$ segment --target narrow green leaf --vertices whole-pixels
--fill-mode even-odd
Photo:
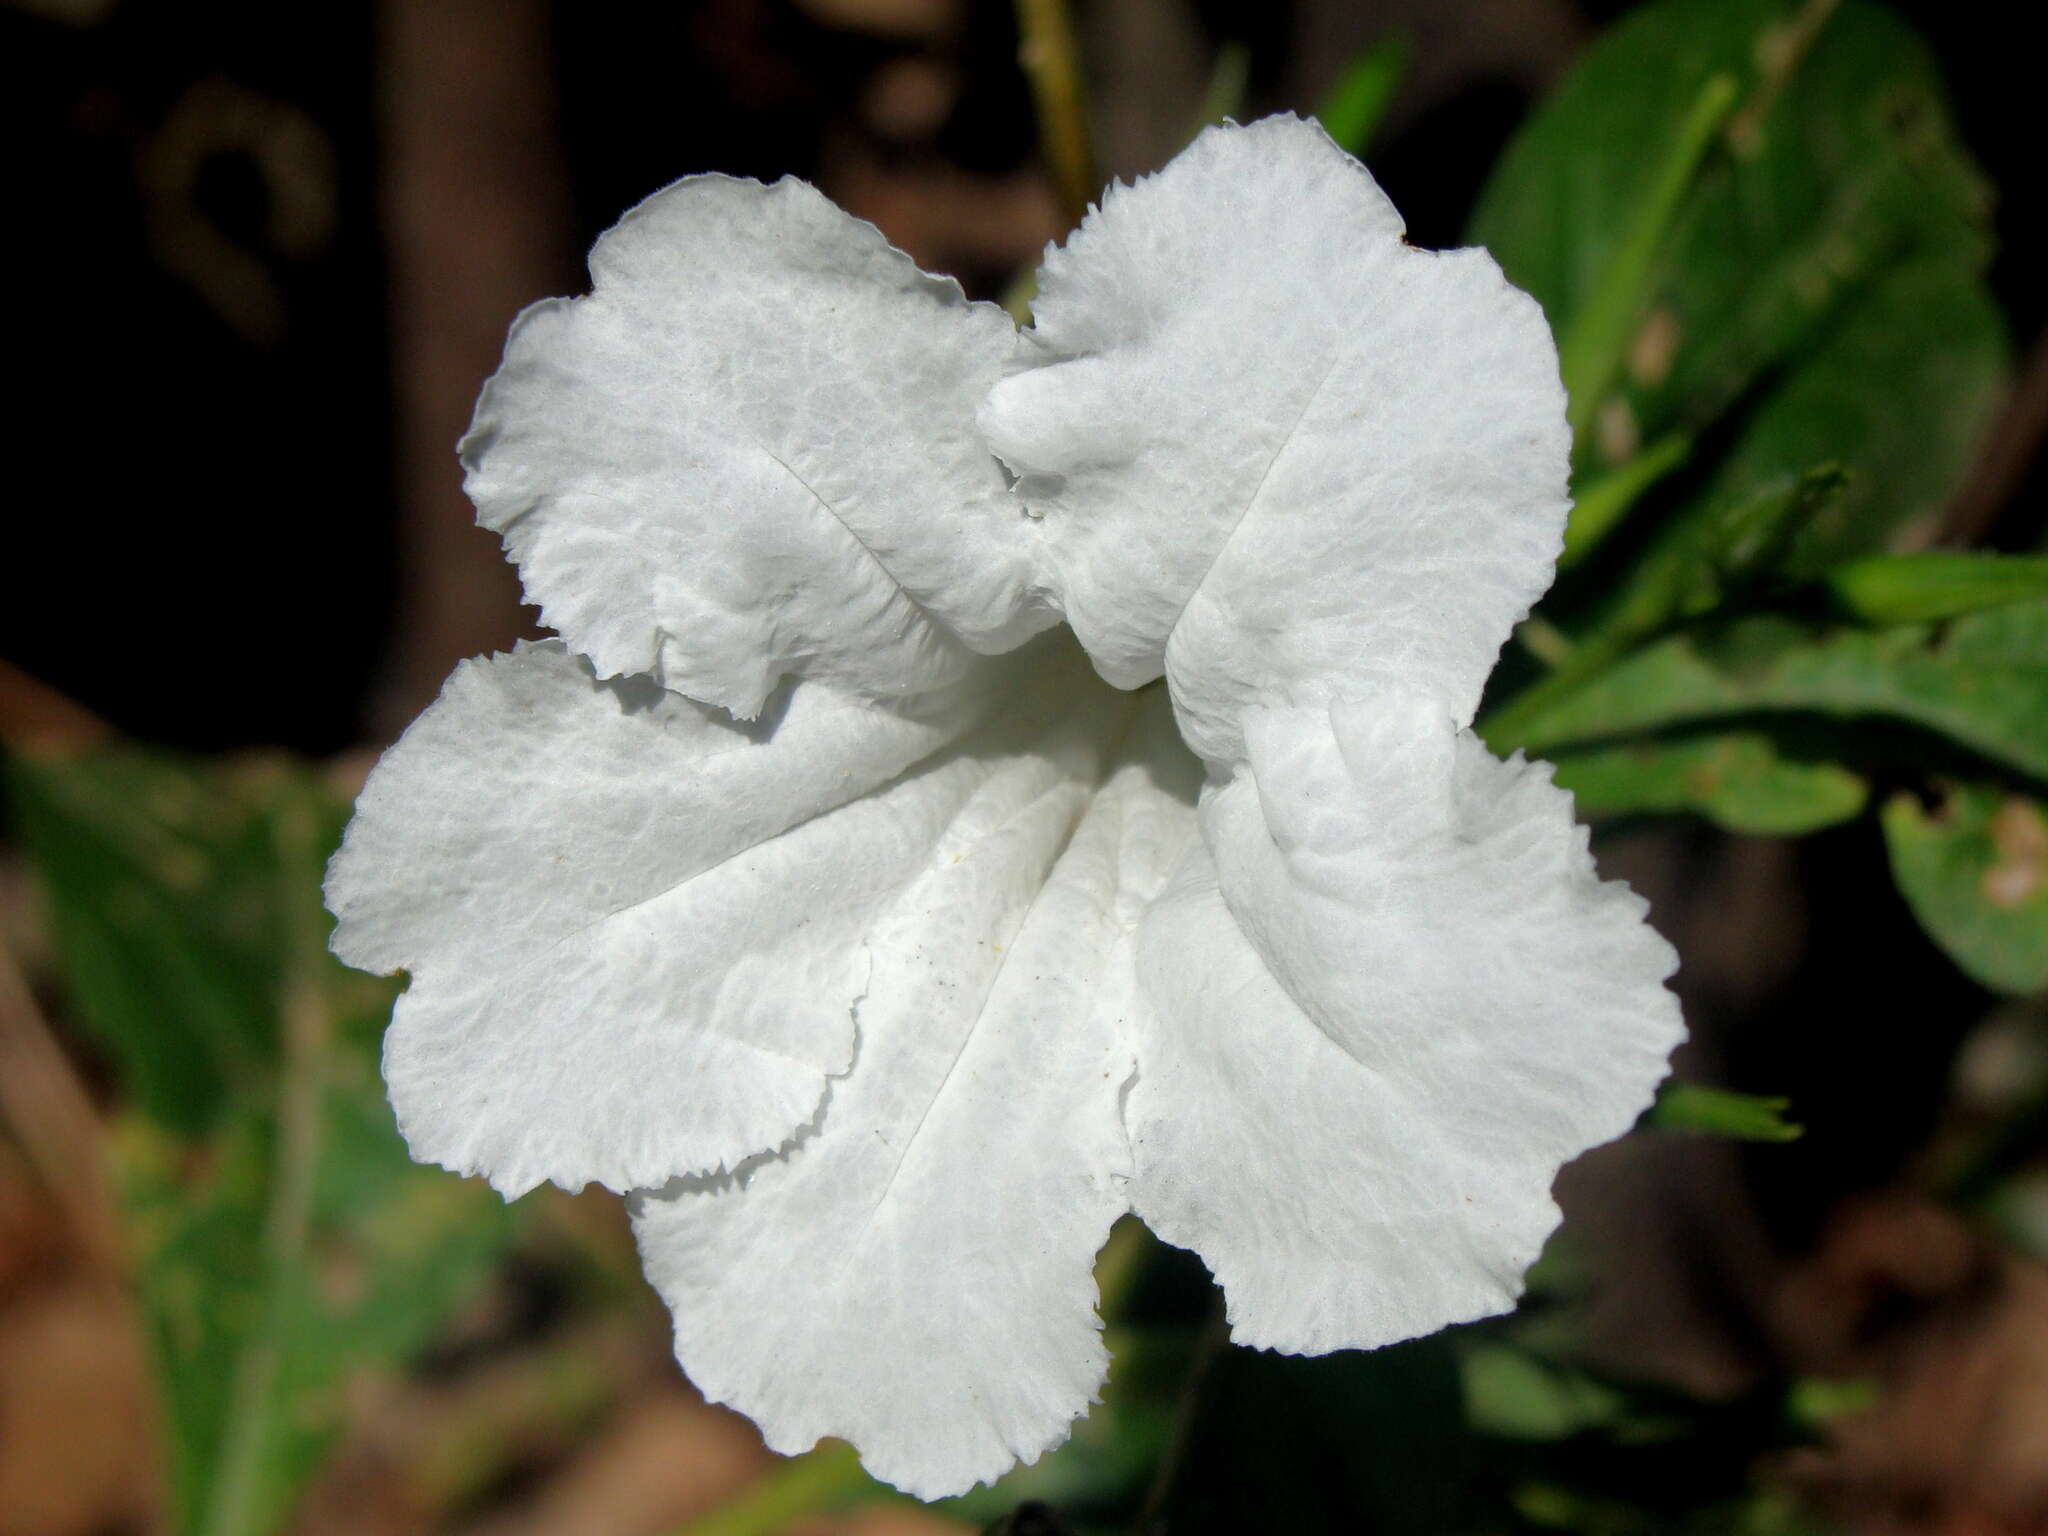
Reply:
[[[1562,572],[1576,565],[1618,525],[1648,490],[1685,462],[1693,448],[1690,437],[1676,433],[1666,436],[1576,492],[1557,568]]]
[[[2011,603],[2048,597],[2048,557],[2028,557],[1976,551],[1931,551],[1906,555],[1871,556],[1829,568],[1819,579],[1837,612],[1867,624],[1917,623],[1946,619]]]
[[[1691,187],[1715,135],[1734,108],[1743,89],[1733,73],[1717,73],[1700,84],[1662,152],[1592,290],[1561,335],[1558,359],[1568,398],[1567,413],[1575,441],[1583,440],[1596,411],[1620,371],[1631,341],[1647,309],[1659,257],[1666,250],[1681,201]]]
[[[1803,1128],[1783,1118],[1790,1102],[1783,1098],[1756,1096],[1696,1084],[1666,1081],[1642,1123],[1662,1129],[1764,1142],[1789,1142],[1803,1135]]]
[[[1871,629],[1812,624],[1779,615],[1760,614],[1704,623],[1654,642],[1594,676],[1569,695],[1519,721],[1515,744],[1542,753],[1571,744],[1609,741],[1696,722],[1760,713],[1802,712],[1840,719],[1882,718],[1921,727],[2031,776],[2048,776],[2048,601],[2012,604],[1959,618],[1946,625]]]
[[[1881,819],[1894,877],[1923,928],[1972,979],[1993,990],[2027,996],[2048,988],[2048,807],[2037,797],[1985,783],[1947,785],[1938,806],[1928,811],[1913,794],[1901,792],[1885,804]]]
[[[1773,484],[1747,500],[1721,504],[1707,501],[1667,527],[1583,636],[1549,673],[1479,722],[1480,733],[1498,755],[1532,744],[1531,730],[1644,643],[1681,622],[1708,614],[1767,574],[1788,541],[1841,490],[1845,476],[1828,465]]]
[[[1803,761],[1785,756],[1772,736],[1762,731],[1735,731],[1657,738],[1562,751],[1553,757],[1558,784],[1574,793],[1580,813],[1593,817],[1693,812],[1734,833],[1757,836],[1800,836],[1856,817],[1868,800],[1868,785],[1862,777],[1837,763]]]
[[[1336,143],[1355,157],[1363,155],[1392,101],[1411,59],[1412,45],[1404,35],[1394,33],[1356,56],[1313,114]]]

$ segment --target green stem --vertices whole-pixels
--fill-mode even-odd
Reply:
[[[1580,563],[1608,535],[1651,487],[1686,461],[1693,447],[1690,436],[1675,432],[1657,441],[1611,472],[1595,479],[1575,497],[1558,563],[1560,573]]]
[[[258,1500],[276,1407],[274,1400],[289,1322],[310,1231],[315,1176],[321,1151],[323,1079],[331,1024],[317,976],[324,947],[315,903],[319,889],[316,827],[309,806],[294,804],[279,811],[276,834],[281,868],[306,870],[305,899],[295,916],[288,975],[281,1003],[283,1050],[270,1195],[264,1219],[262,1299],[254,1330],[240,1348],[233,1371],[230,1402],[200,1528],[208,1536],[253,1536],[260,1530]]]
[[[1571,323],[1560,347],[1560,366],[1568,397],[1568,418],[1576,445],[1583,443],[1595,413],[1613,385],[1644,311],[1660,255],[1683,198],[1715,137],[1738,101],[1742,90],[1735,76],[1725,73],[1712,76],[1702,87],[1654,171],[1624,235],[1605,266],[1589,301]]]
[[[1020,39],[1019,61],[1028,81],[1036,108],[1041,148],[1070,227],[1079,225],[1097,190],[1080,74],[1078,49],[1065,0],[1015,0]]]

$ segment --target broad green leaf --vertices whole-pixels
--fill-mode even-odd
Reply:
[[[2029,996],[2048,988],[2048,805],[2034,796],[1982,783],[1947,785],[1939,804],[1929,811],[1910,793],[1900,792],[1884,806],[1882,821],[1894,877],[1920,923],[1968,976],[1993,990]]]
[[[1759,713],[1793,711],[1846,719],[1885,717],[1944,735],[1974,752],[2036,777],[2048,777],[2048,601],[2035,601],[1972,614],[1944,626],[1903,626],[1877,630],[1813,624],[1769,613],[1705,623],[1657,641],[1614,665],[1520,726],[1515,743],[1543,753],[1570,744],[1609,741],[1694,722]]]
[[[1921,540],[1936,531],[1942,511],[1974,459],[1983,433],[2006,393],[2011,355],[2004,322],[1982,279],[1945,252],[1886,267],[1846,300],[1824,333],[1797,355],[1777,384],[1763,392],[1701,494],[1711,502],[1740,501],[1819,461],[1837,462],[1851,470],[1846,488],[1792,533],[1776,567],[1792,576],[1810,575],[1840,560]]]
[[[1844,616],[1869,624],[1917,623],[1950,618],[2031,598],[2048,597],[2048,557],[2007,555],[1983,551],[1945,550],[1893,556],[1870,556],[1829,568],[1818,577],[1834,608]]]
[[[1651,738],[1557,752],[1553,757],[1558,784],[1574,793],[1580,811],[1590,817],[1693,812],[1730,831],[1753,836],[1798,836],[1851,819],[1862,811],[1869,792],[1864,778],[1837,763],[1788,758],[1769,732],[1743,730]]]
[[[1540,303],[1561,335],[1595,305],[1668,167],[1654,147],[1672,144],[1715,77],[1732,76],[1741,93],[1715,147],[1672,214],[1630,353],[1624,390],[1630,435],[1637,441],[1710,422],[1769,367],[1820,337],[1823,325],[1874,276],[1916,253],[1940,253],[1966,271],[1981,267],[1989,249],[1987,189],[1951,126],[1932,57],[1901,21],[1876,4],[1794,4],[1787,0],[1665,0],[1640,8],[1608,31],[1518,134],[1483,193],[1469,230]]]
[[[1783,1098],[1752,1095],[1696,1084],[1667,1080],[1642,1122],[1656,1128],[1763,1142],[1787,1142],[1801,1137],[1804,1128],[1783,1118],[1790,1102]]]
[[[222,767],[129,749],[53,763],[14,763],[10,783],[52,910],[67,998],[107,1047],[126,1091],[112,1146],[128,1212],[138,1303],[152,1343],[162,1404],[175,1530],[190,1536],[255,1536],[278,1528],[339,1427],[346,1389],[362,1373],[395,1367],[434,1338],[447,1314],[497,1262],[514,1228],[510,1212],[487,1189],[412,1164],[385,1103],[375,1048],[394,988],[346,970],[328,954],[318,884],[345,810],[306,767],[280,759]]]

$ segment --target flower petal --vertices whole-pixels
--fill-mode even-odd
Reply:
[[[955,851],[906,894],[870,939],[875,969],[859,1014],[859,1061],[834,1084],[817,1126],[786,1151],[719,1181],[685,1181],[633,1201],[644,1266],[675,1314],[678,1356],[701,1391],[756,1418],[773,1448],[796,1454],[828,1434],[852,1441],[873,1473],[922,1498],[957,1493],[1055,1445],[1094,1396],[1105,1370],[1090,1262],[1123,1203],[1130,1158],[1116,1103],[1131,1070],[1118,990],[1119,947],[1193,834],[1194,771],[1157,692],[1134,702],[1098,688],[1091,733],[1072,728],[1037,761],[1018,760],[989,779],[955,830]],[[1102,742],[1136,711],[1128,759],[1095,791]]]
[[[1296,1353],[1377,1346],[1508,1308],[1558,1215],[1548,1190],[1561,1163],[1628,1128],[1648,1102],[1682,1030],[1675,1000],[1661,984],[1676,962],[1626,887],[1596,879],[1583,833],[1544,765],[1494,759],[1434,698],[1387,694],[1322,710],[1258,711],[1247,723],[1251,769],[1203,798],[1203,838],[1138,932],[1137,1077],[1126,1106],[1137,1163],[1132,1206],[1162,1238],[1200,1251],[1225,1288],[1239,1341]]]
[[[1503,640],[1549,582],[1567,511],[1568,436],[1554,348],[1541,312],[1481,250],[1428,253],[1405,244],[1400,217],[1367,173],[1311,122],[1277,118],[1209,130],[1160,174],[1112,191],[1041,272],[1032,338],[1042,361],[996,386],[981,413],[981,426],[1043,524],[1054,587],[1102,675],[1127,687],[1167,672],[1190,746],[1215,763],[1238,760],[1243,709],[1257,704],[1326,702],[1381,683],[1434,691],[1459,724],[1468,723]]]
[[[501,368],[484,390],[462,452],[481,522],[502,534],[544,619],[605,675],[643,674],[751,719],[783,674],[802,674],[872,697],[901,697],[957,678],[975,653],[1008,650],[1055,619],[1031,594],[1030,531],[973,424],[973,410],[1016,349],[1014,326],[997,307],[966,302],[955,282],[926,275],[876,231],[793,179],[772,185],[699,175],[654,194],[599,240],[591,254],[592,294],[531,306],[513,327]]]
[[[364,970],[413,972],[385,1041],[385,1070],[400,1124],[417,1157],[485,1176],[509,1195],[548,1179],[572,1187],[592,1179],[622,1190],[728,1165],[781,1144],[818,1109],[827,1076],[844,1070],[854,1049],[852,1010],[868,982],[862,939],[875,914],[924,870],[999,761],[1066,709],[1085,670],[1070,649],[1028,668],[1023,692],[997,713],[985,689],[963,687],[911,714],[805,683],[760,724],[746,728],[643,679],[604,683],[558,644],[459,667],[440,697],[373,772],[327,882],[338,955]]]

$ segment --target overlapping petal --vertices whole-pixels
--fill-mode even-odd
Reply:
[[[509,1195],[546,1180],[630,1189],[728,1165],[782,1143],[817,1110],[827,1077],[844,1070],[854,1050],[853,1008],[867,987],[866,926],[923,870],[993,774],[1081,700],[1086,674],[1070,644],[1039,643],[1002,694],[962,687],[914,712],[871,704],[814,684],[791,690],[783,707],[751,727],[646,682],[600,682],[582,661],[552,643],[465,666],[372,774],[327,884],[338,955],[364,970],[412,972],[386,1040],[385,1071],[400,1123],[417,1157],[486,1176]]]
[[[1405,244],[1400,217],[1369,176],[1312,122],[1277,118],[1208,131],[1160,174],[1115,190],[1043,268],[1034,307],[1035,364],[996,386],[980,420],[1044,527],[1051,586],[1104,677],[1127,687],[1167,672],[1189,745],[1213,762],[1237,759],[1244,710],[1277,702],[1325,702],[1378,683],[1433,692],[1466,724],[1505,637],[1549,582],[1567,511],[1568,440],[1554,346],[1537,304],[1510,286],[1484,251],[1426,252]]]
[[[500,532],[546,622],[605,676],[648,674],[677,690],[752,718],[784,674],[808,676],[869,697],[901,697],[958,679],[977,652],[1005,651],[1054,620],[1036,598],[1027,526],[973,425],[974,410],[1017,346],[1013,326],[999,308],[967,302],[953,280],[927,276],[869,225],[841,212],[809,186],[700,175],[674,184],[631,211],[591,251],[592,294],[540,303],[521,315],[463,446],[468,488],[484,525]]]
[[[1491,757],[1466,728],[1503,638],[1547,582],[1564,521],[1567,438],[1554,352],[1539,313],[1480,252],[1418,252],[1372,180],[1311,124],[1279,119],[1210,131],[1161,175],[1116,192],[1046,267],[1028,340],[802,186],[693,177],[636,209],[593,252],[594,294],[523,315],[464,447],[471,491],[565,641],[466,666],[372,776],[328,885],[345,960],[413,975],[386,1042],[391,1094],[414,1152],[519,1191],[545,1179],[632,1189],[635,1230],[692,1378],[791,1452],[843,1435],[877,1474],[924,1496],[957,1492],[1058,1441],[1104,1372],[1089,1261],[1126,1205],[1216,1271],[1240,1341],[1301,1352],[1376,1345],[1507,1307],[1557,1215],[1548,1191],[1558,1165],[1634,1120],[1679,1036],[1669,952],[1623,887],[1603,885],[1546,769]],[[1084,647],[1034,634],[1064,611]]]
[[[1431,697],[1390,691],[1325,709],[1257,710],[1248,721],[1249,770],[1204,796],[1202,837],[1138,931],[1137,1076],[1126,1106],[1136,1159],[1132,1206],[1161,1237],[1199,1252],[1224,1286],[1238,1341],[1297,1353],[1377,1346],[1508,1308],[1558,1216],[1549,1189],[1561,1163],[1625,1130],[1647,1105],[1682,1031],[1675,1000],[1662,984],[1676,963],[1626,886],[1598,881],[1568,795],[1551,784],[1547,766],[1494,758]]]
[[[860,1057],[853,1073],[834,1084],[819,1123],[790,1149],[719,1181],[687,1181],[635,1198],[635,1223],[647,1272],[674,1310],[678,1355],[702,1391],[753,1416],[777,1450],[800,1452],[827,1434],[853,1440],[875,1474],[925,1498],[958,1492],[1056,1444],[1095,1394],[1105,1370],[1090,1262],[1124,1203],[1130,1156],[1117,1105],[1132,1065],[1122,1021],[1128,1002],[1128,935],[1193,835],[1196,774],[1156,689],[1134,701],[1095,686],[1095,706],[992,775],[958,817],[929,873],[904,892],[869,939],[875,969],[860,1009]]]

